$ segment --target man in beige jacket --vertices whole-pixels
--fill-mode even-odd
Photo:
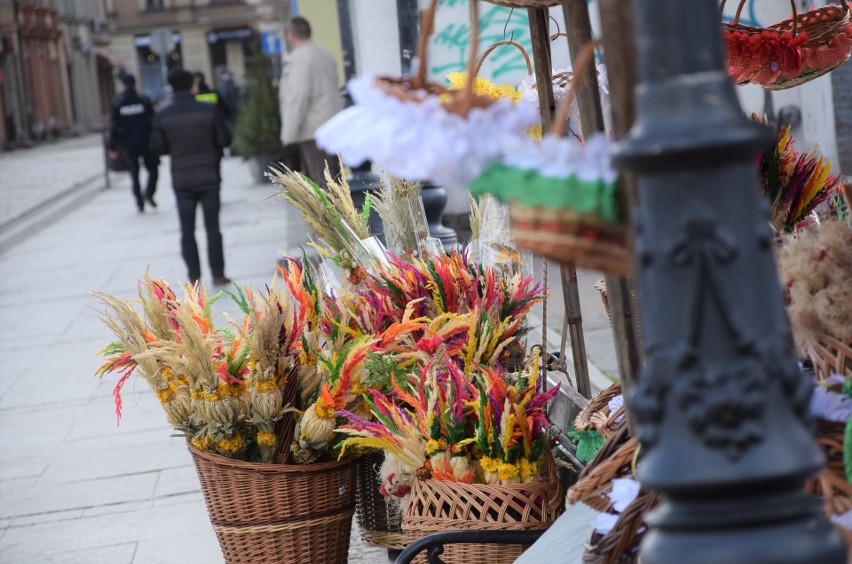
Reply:
[[[323,184],[324,170],[327,163],[333,177],[339,177],[340,171],[337,157],[329,155],[317,147],[314,138],[315,130],[342,109],[343,101],[339,88],[338,77],[335,60],[329,51],[312,41],[310,24],[305,18],[296,17],[291,19],[287,27],[287,40],[292,50],[283,67],[279,88],[282,121],[281,138],[283,145],[298,144],[304,172],[310,179],[319,184]]]

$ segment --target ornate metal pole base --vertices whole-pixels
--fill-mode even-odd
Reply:
[[[641,548],[642,563],[845,563],[843,540],[822,515],[819,500],[802,492],[803,481],[824,463],[809,426],[808,407],[812,385],[797,367],[791,351],[783,304],[773,261],[767,207],[757,189],[756,154],[773,140],[768,130],[747,120],[739,107],[733,85],[725,73],[716,0],[634,0],[642,82],[637,91],[638,120],[629,139],[618,147],[617,163],[638,173],[638,206],[634,218],[638,282],[646,362],[628,403],[645,454],[638,476],[644,486],[663,492],[664,503],[648,520],[651,529]]]

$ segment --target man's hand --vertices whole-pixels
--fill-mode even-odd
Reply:
[[[108,154],[109,158],[113,160],[117,159],[119,155],[119,152],[115,150],[109,150],[107,154]]]

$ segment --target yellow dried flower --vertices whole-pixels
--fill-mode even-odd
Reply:
[[[274,391],[277,387],[277,382],[273,379],[274,380],[254,381],[256,391],[264,393]]]
[[[517,465],[519,472],[519,476],[523,479],[529,478],[531,475],[531,467],[529,461],[525,458],[520,458]]]
[[[322,419],[328,419],[333,418],[336,411],[335,406],[327,406],[324,400],[321,396],[317,401],[314,410],[317,416]]]
[[[519,469],[517,465],[509,463],[500,463],[497,470],[499,476],[501,480],[506,481],[518,477],[519,473]]]
[[[523,94],[510,84],[502,84],[498,85],[486,78],[478,76],[473,80],[473,93],[480,96],[486,96],[492,99],[506,98],[515,103],[521,100]],[[457,90],[464,88],[467,82],[467,72],[456,72],[448,74],[447,78],[450,83],[450,89]]]
[[[277,443],[277,437],[275,433],[263,431],[259,431],[257,434],[257,442],[259,446],[264,447],[274,447]]]
[[[499,463],[497,459],[489,457],[483,457],[480,461],[480,465],[484,471],[490,473],[497,472]]]
[[[240,432],[236,431],[230,439],[222,439],[217,442],[217,448],[223,452],[234,453],[240,451],[244,446],[244,440]]]
[[[171,400],[176,394],[176,389],[173,383],[169,382],[166,388],[162,389],[156,391],[156,396],[162,405]]]
[[[541,473],[540,466],[540,462],[535,462],[529,461],[529,477],[537,478]]]
[[[200,450],[208,450],[208,436],[203,436],[201,437],[193,437],[190,442],[196,448]]]
[[[438,451],[446,450],[446,442],[442,439],[434,440],[436,439],[431,439],[427,441],[425,448],[426,455],[430,455]]]

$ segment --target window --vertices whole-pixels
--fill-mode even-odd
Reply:
[[[164,0],[145,0],[145,4],[146,10],[152,11],[157,10],[164,10]]]

